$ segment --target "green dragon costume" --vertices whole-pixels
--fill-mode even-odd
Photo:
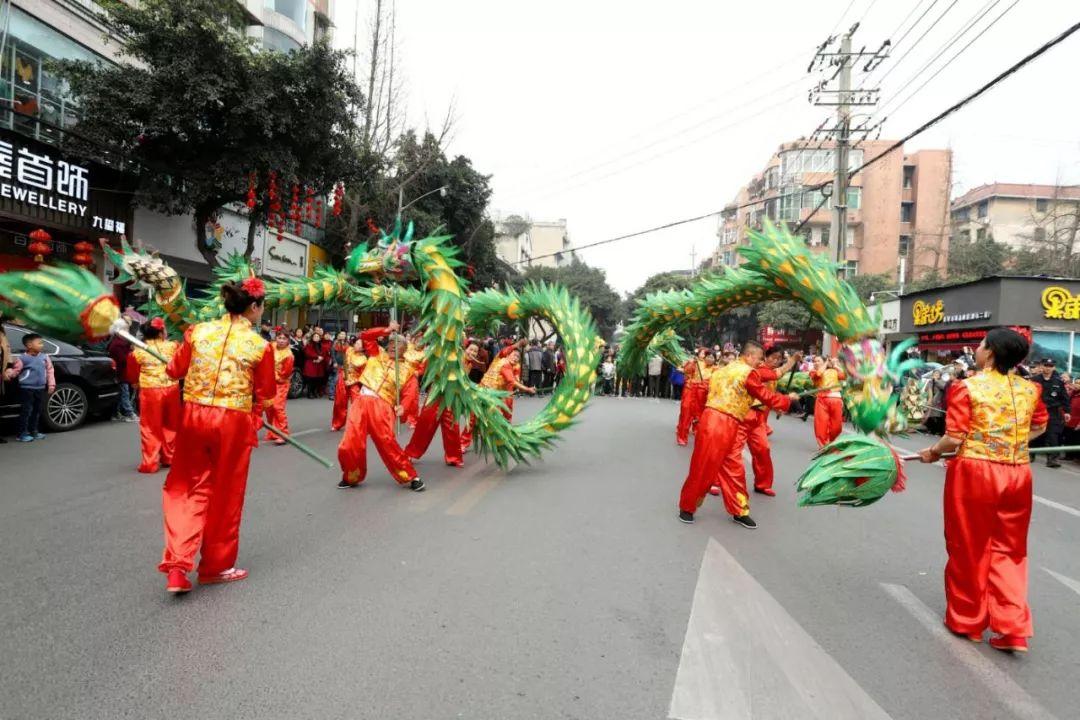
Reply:
[[[454,272],[460,265],[448,235],[434,235],[414,241],[412,223],[403,233],[400,220],[391,234],[383,233],[373,248],[357,247],[349,257],[344,272],[322,267],[310,278],[280,282],[266,277],[266,308],[341,307],[357,312],[397,308],[420,319],[427,365],[423,381],[430,402],[442,404],[458,418],[476,417],[474,433],[479,450],[501,466],[538,457],[573,422],[591,396],[601,346],[591,315],[564,288],[543,283],[527,285],[522,291],[489,289],[468,295],[466,282]],[[484,332],[501,323],[517,324],[533,316],[545,319],[563,340],[567,370],[544,408],[529,420],[514,426],[501,413],[503,393],[481,387],[469,380],[462,363],[468,328]],[[39,330],[67,337],[101,338],[120,314],[115,300],[91,274],[73,265],[0,275],[0,302]],[[163,315],[173,333],[180,333],[191,324],[221,316],[225,312],[217,291],[202,300],[189,298],[177,273],[157,256],[137,251],[124,241],[120,253],[103,244],[107,256],[121,271],[117,281],[135,280],[151,290],[151,313]],[[223,283],[248,277],[254,273],[242,257],[231,256],[223,267],[215,269],[213,292]]]
[[[912,340],[900,344],[888,355],[878,339],[879,313],[868,312],[852,287],[837,277],[836,267],[822,256],[810,252],[801,239],[767,221],[762,231],[749,231],[750,245],[739,249],[746,263],[721,275],[705,276],[690,289],[655,293],[640,300],[620,349],[619,366],[621,374],[640,375],[663,334],[718,316],[735,307],[776,300],[794,300],[805,306],[842,343],[839,354],[847,375],[841,391],[851,420],[864,436],[843,436],[820,451],[798,482],[800,505],[837,504],[865,505],[880,499],[889,488],[902,489],[903,477],[899,462],[889,445],[879,439],[908,429],[908,413],[918,402],[898,402],[893,390],[907,372],[921,365],[920,360],[902,359]]]

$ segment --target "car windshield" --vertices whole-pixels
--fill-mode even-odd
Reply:
[[[42,336],[45,344],[44,349],[45,354],[50,355],[81,356],[85,354],[81,348],[46,336]],[[5,324],[4,328],[14,353],[20,353],[23,349],[23,337],[33,331],[24,327],[9,324]]]

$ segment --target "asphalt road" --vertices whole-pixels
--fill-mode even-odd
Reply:
[[[155,566],[161,551],[160,481],[137,473],[136,426],[104,422],[33,444],[0,447],[0,718],[240,719],[245,718],[837,718],[1076,718],[1080,700],[1080,473],[1038,469],[1031,541],[1031,596],[1037,632],[1030,655],[1014,658],[943,635],[941,468],[910,465],[909,490],[865,509],[797,509],[791,484],[814,448],[810,425],[788,417],[775,425],[778,498],[751,497],[758,531],[740,529],[711,498],[690,527],[677,522],[676,501],[691,450],[674,445],[675,402],[599,397],[544,461],[505,473],[470,456],[463,471],[443,466],[437,440],[419,468],[430,489],[421,495],[397,488],[371,453],[369,481],[360,490],[338,491],[336,477],[289,448],[262,447],[254,454],[239,561],[252,575],[240,584],[200,588],[181,598],[167,597]],[[303,400],[290,403],[291,424],[311,446],[332,458],[339,436],[328,431],[330,403]],[[521,416],[535,411],[540,401],[523,399],[515,407]],[[919,448],[925,440],[916,436],[899,444]]]

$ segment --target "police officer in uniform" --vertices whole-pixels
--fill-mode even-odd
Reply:
[[[1035,441],[1040,446],[1051,447],[1060,445],[1065,423],[1065,415],[1068,411],[1070,402],[1064,382],[1060,374],[1055,369],[1055,361],[1051,358],[1044,358],[1033,374],[1031,380],[1039,384],[1042,389],[1042,399],[1049,413],[1049,418],[1045,434]],[[1047,454],[1047,466],[1053,468],[1061,466],[1056,454]]]

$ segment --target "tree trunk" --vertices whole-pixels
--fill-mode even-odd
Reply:
[[[373,31],[371,49],[371,63],[369,77],[367,103],[367,111],[365,121],[365,145],[369,145],[372,139],[373,125],[373,119],[375,81],[378,65],[379,45],[382,15],[381,10],[383,0],[376,0],[375,17],[375,23]]]
[[[255,239],[263,220],[262,215],[261,207],[257,205],[249,214],[249,224],[244,255],[245,260],[250,264],[252,254],[253,256],[255,245]]]

